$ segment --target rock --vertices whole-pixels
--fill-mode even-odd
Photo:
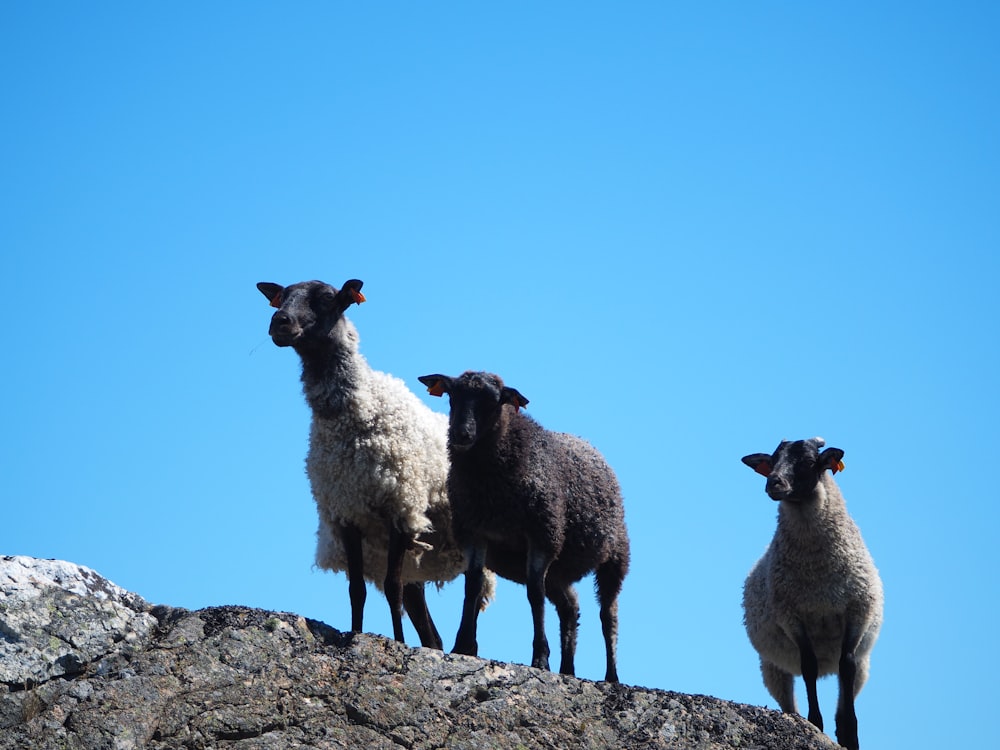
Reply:
[[[148,606],[141,598],[118,587],[87,568],[64,562],[21,557],[4,557],[0,563],[0,648],[0,683],[42,683],[56,677],[69,677],[81,673],[86,665],[112,652],[124,652],[147,636],[156,624],[156,619],[146,612]]]
[[[218,607],[197,611],[150,605],[87,569],[67,563],[6,556],[0,562],[0,748],[231,748],[259,750],[294,748],[477,748],[619,748],[828,750],[836,746],[803,719],[709,697],[586,681],[525,667],[409,647],[377,636],[344,633],[300,616],[239,607]]]

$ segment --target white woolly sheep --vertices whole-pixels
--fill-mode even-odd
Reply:
[[[362,631],[367,578],[386,594],[390,606],[395,640],[403,642],[402,613],[404,606],[424,646],[441,649],[442,642],[427,609],[424,582],[433,581],[440,585],[465,571],[465,556],[452,537],[446,487],[448,464],[445,417],[430,410],[399,379],[372,369],[358,350],[359,338],[354,325],[342,315],[351,304],[364,302],[361,280],[351,279],[340,290],[317,280],[286,286],[262,281],[257,287],[277,310],[272,317],[268,333],[278,347],[291,346],[301,357],[303,391],[313,414],[306,467],[319,517],[316,562],[320,568],[348,573],[353,631]],[[492,594],[493,576],[488,574],[476,604],[483,607]]]
[[[879,574],[831,474],[843,469],[843,451],[833,447],[820,451],[826,443],[821,437],[793,442],[782,441],[772,455],[760,453],[743,457],[742,462],[767,478],[766,493],[779,504],[777,529],[768,549],[750,572],[745,583],[743,601],[745,626],[750,640],[759,655],[764,684],[784,712],[797,713],[793,676],[801,674],[807,688],[809,721],[822,730],[823,724],[816,693],[817,677],[836,673],[839,677],[839,697],[836,715],[836,737],[842,746],[856,750],[859,746],[855,699],[868,678],[870,652],[878,636],[883,616],[883,591]]]
[[[454,652],[476,656],[477,593],[485,565],[504,578],[526,585],[534,626],[532,666],[549,669],[549,648],[544,630],[544,597],[554,604],[560,619],[561,673],[573,676],[579,609],[574,583],[594,571],[607,659],[606,681],[617,682],[616,648],[618,629],[617,598],[630,563],[629,545],[619,484],[611,468],[593,447],[577,437],[548,431],[518,409],[529,403],[516,389],[505,387],[498,375],[468,372],[457,378],[434,374],[419,378],[432,395],[450,394],[448,442],[451,466],[448,482],[455,538],[469,556],[465,601]]]

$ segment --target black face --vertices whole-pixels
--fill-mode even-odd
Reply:
[[[478,439],[496,425],[502,407],[503,385],[498,377],[485,373],[468,372],[457,378],[452,380],[447,391],[450,399],[449,434],[449,446],[456,451],[465,451],[473,447]]]
[[[346,283],[344,288],[339,290],[328,284],[318,281],[301,282],[287,287],[263,282],[257,286],[278,310],[272,317],[268,332],[275,344],[282,347],[291,346],[299,350],[307,350],[324,342],[335,324],[339,321],[348,305],[364,298],[360,296],[361,281],[352,280]]]
[[[771,458],[771,471],[767,478],[766,491],[773,500],[802,500],[810,498],[823,471],[819,459],[819,449],[823,445],[813,440],[783,441],[775,451]]]
[[[834,473],[843,469],[844,450],[832,447],[821,450],[826,442],[819,437],[795,442],[782,441],[773,454],[755,453],[743,457],[742,462],[767,478],[766,492],[775,501],[806,501],[810,499],[825,470],[829,469]]]

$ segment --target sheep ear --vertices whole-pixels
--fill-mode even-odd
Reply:
[[[507,403],[512,404],[515,408],[517,410],[528,405],[529,401],[518,391],[516,389],[504,386],[502,390],[501,395],[501,403]]]
[[[757,453],[745,456],[741,459],[743,463],[750,467],[756,472],[761,475],[767,477],[771,474],[773,467],[771,456],[763,453]]]
[[[428,388],[428,393],[433,396],[440,397],[446,393],[450,387],[450,378],[441,374],[429,375],[421,376],[417,379]]]
[[[282,294],[285,288],[278,284],[270,282],[261,282],[257,283],[258,290],[269,300],[271,307],[280,308],[282,303]]]
[[[844,451],[840,449],[831,447],[821,452],[819,456],[819,461],[820,471],[830,469],[833,474],[844,470],[845,466],[843,461]]]
[[[360,304],[366,301],[366,297],[360,292],[363,282],[357,279],[350,279],[344,283],[337,296],[337,300],[341,313],[345,310],[352,304]]]

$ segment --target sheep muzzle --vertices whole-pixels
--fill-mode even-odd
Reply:
[[[465,452],[472,448],[475,443],[475,434],[465,433],[461,433],[457,434],[453,432],[449,434],[448,444],[450,449],[457,452]]]
[[[792,485],[787,479],[775,474],[771,474],[767,479],[765,489],[768,496],[775,501],[790,500],[792,492]]]
[[[282,311],[278,311],[272,317],[268,330],[268,334],[276,345],[280,347],[290,346],[298,339],[302,332],[301,327],[292,318]]]

